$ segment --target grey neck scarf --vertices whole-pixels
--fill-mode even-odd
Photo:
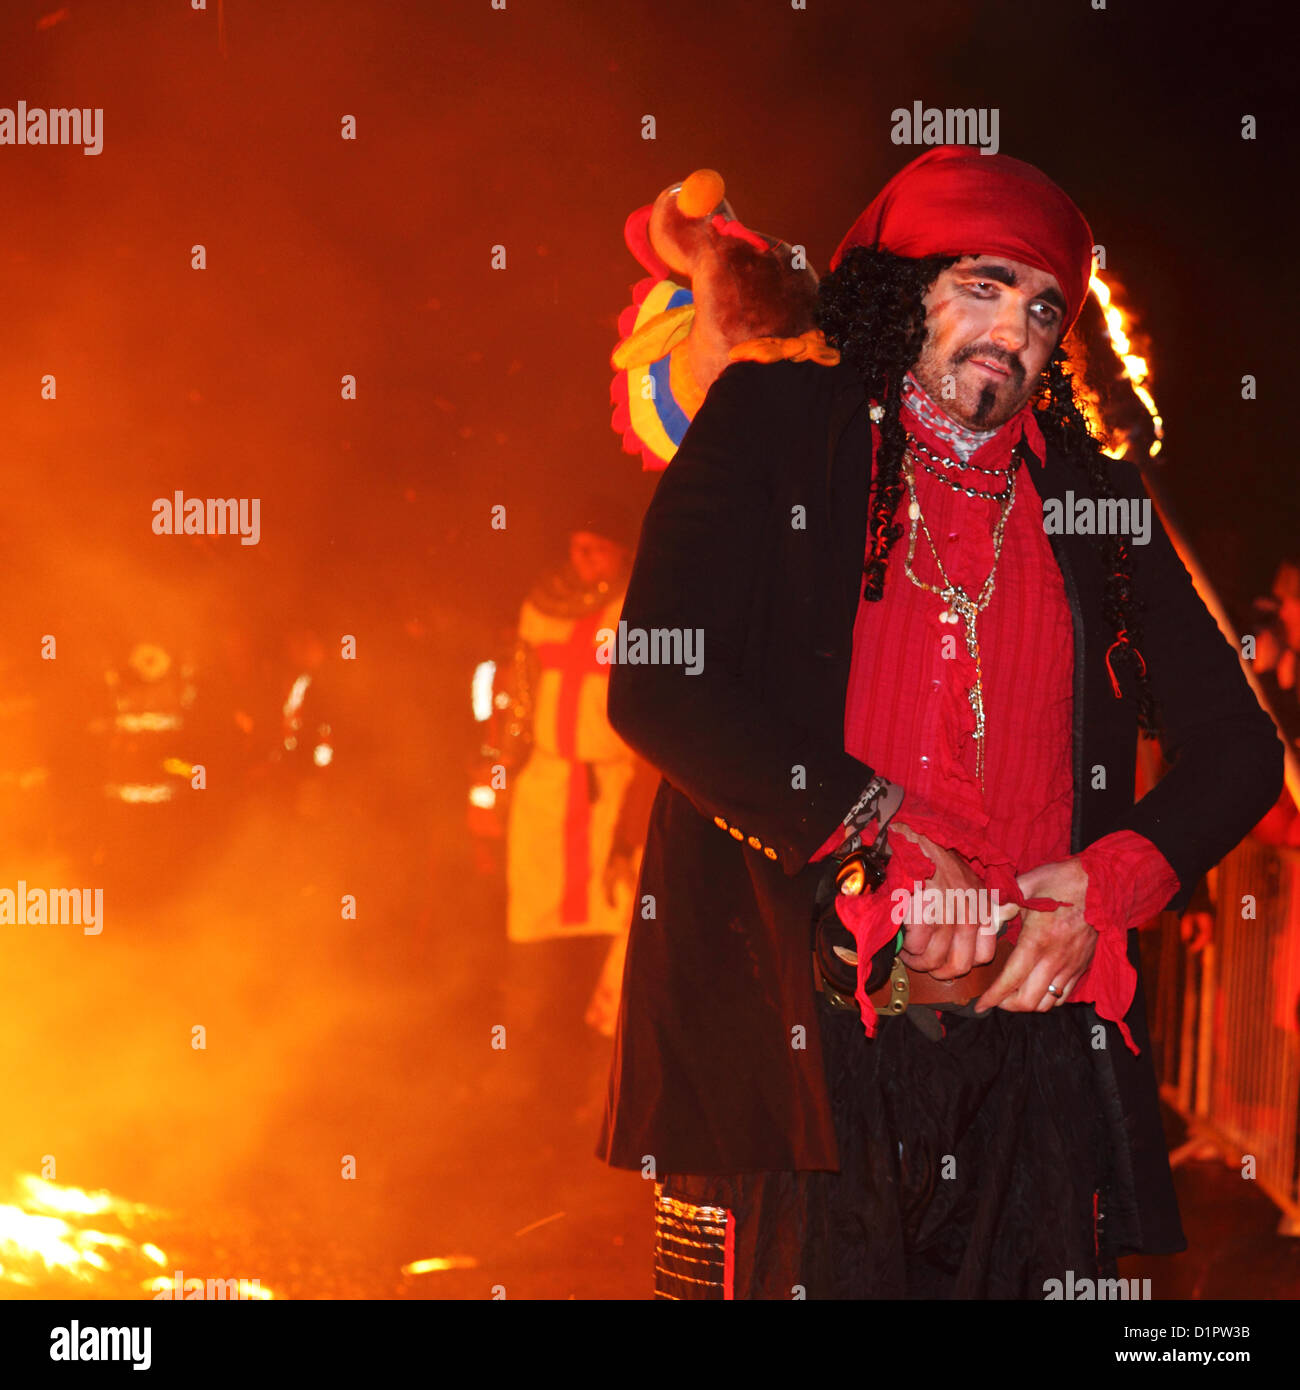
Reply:
[[[935,435],[948,445],[961,462],[966,463],[979,448],[997,433],[997,428],[984,431],[968,429],[952,419],[936,404],[910,371],[903,382],[904,408],[909,411]]]

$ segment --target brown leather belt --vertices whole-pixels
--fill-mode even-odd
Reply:
[[[966,975],[950,980],[941,980],[926,972],[910,969],[896,956],[889,980],[868,996],[879,1017],[901,1016],[911,1004],[936,1009],[960,1009],[981,996],[994,982],[1015,947],[1004,936],[999,941],[993,960],[986,964],[974,966]],[[814,960],[814,979],[817,987],[835,1008],[858,1010],[855,999],[844,997],[826,985]]]

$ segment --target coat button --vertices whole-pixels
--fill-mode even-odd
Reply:
[[[765,847],[763,851],[766,856],[767,857],[772,860],[777,860],[777,854],[776,850],[770,847]]]
[[[729,832],[733,838],[739,841],[744,839],[743,833],[739,828],[732,826]]]
[[[724,830],[728,829],[728,825],[724,818],[718,816],[714,818],[714,824],[719,828]]]
[[[755,849],[761,849],[761,841],[755,836],[750,835],[748,838],[747,842],[749,846]]]

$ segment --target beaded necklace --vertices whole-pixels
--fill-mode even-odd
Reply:
[[[1015,496],[1015,473],[1019,460],[1015,457],[1007,470],[978,470],[991,473],[1004,473],[1006,480],[1005,489],[998,493],[979,492],[962,487],[939,471],[928,466],[918,450],[938,458],[909,434],[903,472],[910,498],[908,510],[910,525],[905,567],[905,575],[916,587],[939,596],[946,604],[939,621],[946,623],[964,622],[966,648],[975,664],[975,683],[967,693],[976,721],[973,737],[976,749],[976,774],[982,791],[984,787],[986,721],[983,697],[982,663],[978,632],[978,617],[987,607],[993,595],[1007,521]],[[915,467],[917,463],[956,491],[1001,502],[993,533],[994,562],[977,595],[973,599],[964,588],[949,579],[921,510],[915,487]],[[913,570],[918,528],[924,533],[943,587],[937,587],[919,578]],[[939,460],[952,467],[951,461]]]

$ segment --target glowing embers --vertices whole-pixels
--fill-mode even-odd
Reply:
[[[117,730],[130,733],[149,732],[159,732],[179,729],[183,722],[181,715],[156,711],[142,711],[140,712],[119,712],[114,719],[114,726]]]
[[[289,751],[295,751],[299,744],[298,734],[303,725],[302,708],[306,693],[312,682],[312,676],[308,673],[303,673],[295,678],[282,709],[283,719],[282,727],[284,748]],[[313,748],[313,760],[317,766],[326,766],[332,761],[333,749],[322,741]],[[320,732],[328,735],[328,726],[322,726]]]
[[[286,718],[291,718],[297,714],[301,707],[307,690],[311,683],[312,678],[310,674],[304,673],[295,678],[289,694],[283,707],[283,713]]]
[[[401,1273],[408,1275],[415,1275],[461,1269],[472,1269],[478,1267],[478,1260],[471,1256],[461,1255],[451,1255],[444,1257],[432,1257],[411,1262],[401,1267]]]
[[[474,671],[471,683],[471,700],[474,720],[478,722],[484,722],[490,717],[494,704],[493,694],[496,671],[496,663],[490,660],[478,663]]]
[[[128,784],[124,785],[111,783],[106,785],[105,792],[109,798],[120,800],[129,804],[139,804],[160,803],[170,801],[174,794],[173,788],[166,784]]]
[[[104,1191],[91,1192],[50,1182],[29,1173],[17,1177],[18,1201],[0,1205],[0,1285],[34,1286],[54,1271],[80,1281],[90,1281],[122,1264],[146,1262],[162,1269],[168,1263],[164,1252],[151,1242],[138,1242],[123,1231],[104,1228],[117,1225],[128,1229],[139,1220],[162,1215],[145,1204],[126,1201]]]

